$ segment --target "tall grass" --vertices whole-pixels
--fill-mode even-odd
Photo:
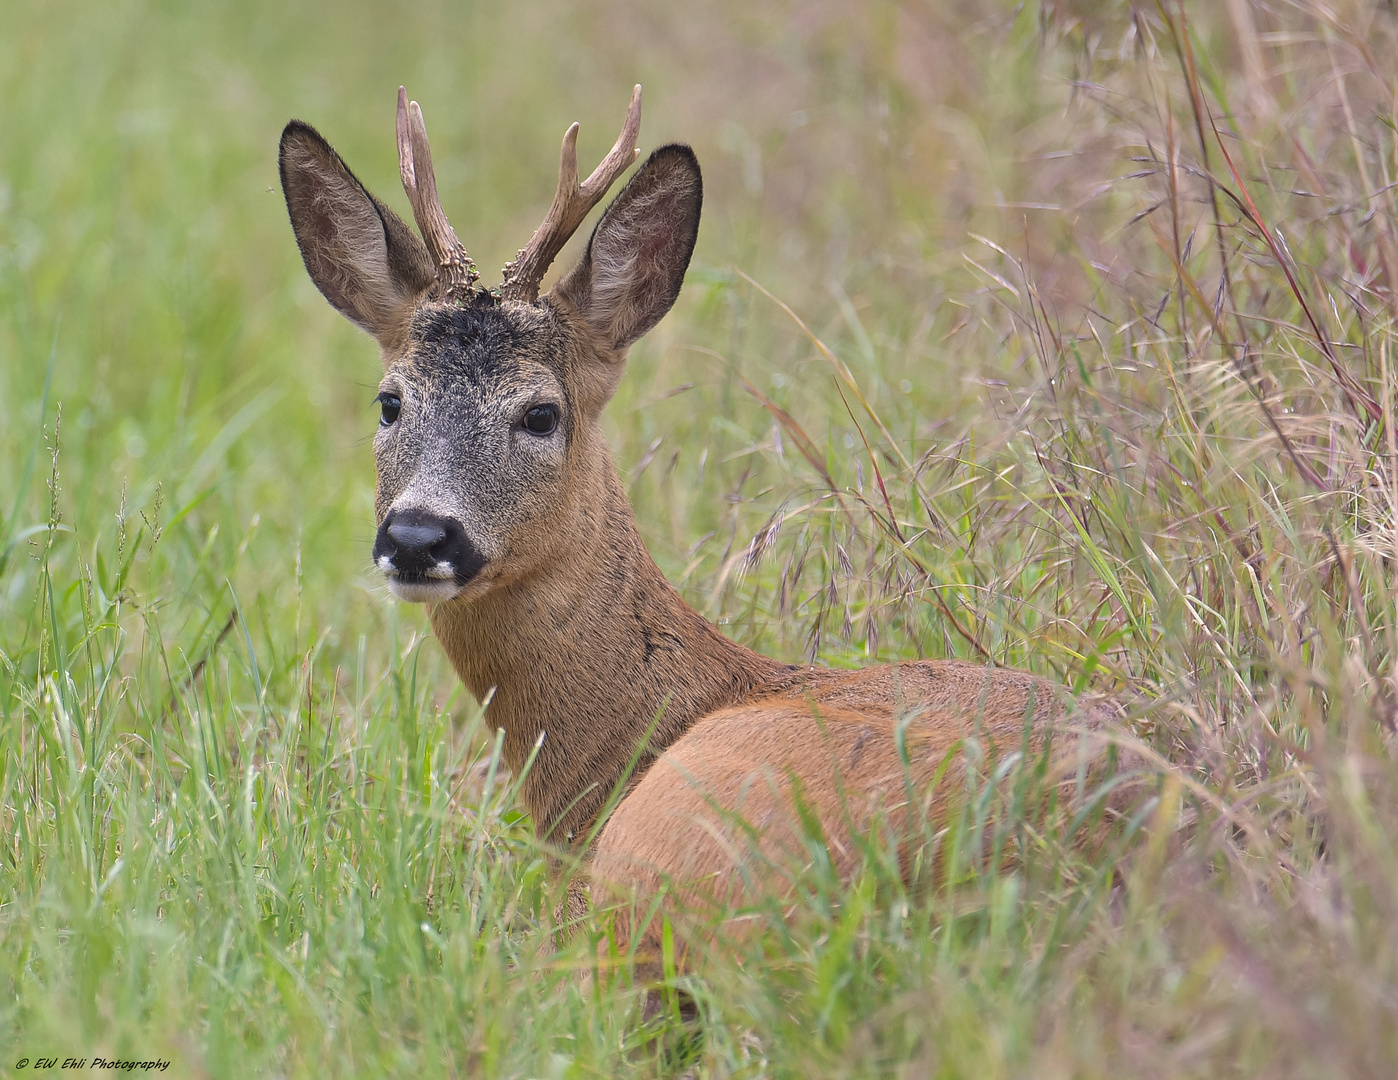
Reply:
[[[1398,496],[1394,385],[1398,274],[1398,24],[1385,3],[802,5],[670,7],[617,0],[592,11],[339,5],[333,18],[282,5],[49,5],[7,10],[0,75],[0,743],[0,1072],[38,1056],[168,1057],[179,1075],[489,1075],[1386,1076],[1398,1060],[1398,793],[1393,576]],[[796,908],[684,980],[700,1019],[642,1018],[642,996],[625,978],[579,982],[591,944],[552,948],[557,892],[477,707],[458,688],[417,612],[392,604],[369,574],[373,353],[305,282],[274,186],[273,144],[288,114],[315,121],[376,191],[396,201],[388,111],[400,81],[427,107],[448,213],[482,266],[503,264],[543,211],[560,131],[580,117],[586,156],[607,146],[632,81],[647,85],[646,141],[694,141],[709,187],[700,251],[677,311],[636,351],[608,423],[647,540],[672,581],[735,637],[780,656],[842,665],[948,655],[1030,668],[1118,702],[1161,776],[1155,794],[1097,850],[1075,845],[1073,813],[1023,814],[1028,776],[999,801],[981,787],[938,841],[965,855],[930,896],[907,893],[878,843],[848,888],[811,867]],[[1019,854],[1012,870],[977,847],[986,826]]]

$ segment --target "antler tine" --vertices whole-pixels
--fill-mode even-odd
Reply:
[[[401,180],[419,230],[430,252],[439,265],[438,283],[445,295],[467,292],[479,277],[474,264],[449,223],[441,206],[435,179],[428,138],[420,107],[416,101],[408,102],[405,87],[399,86],[396,126]]]
[[[561,148],[559,181],[554,199],[547,216],[515,259],[504,268],[501,295],[505,298],[531,302],[537,299],[540,282],[554,258],[615,181],[635,160],[640,126],[642,87],[638,84],[634,88],[625,124],[613,148],[587,179],[579,185],[576,146],[579,124],[573,123],[565,134]]]

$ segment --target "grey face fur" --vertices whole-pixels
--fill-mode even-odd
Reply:
[[[493,585],[526,572],[566,499],[570,478],[570,445],[576,409],[560,358],[567,339],[552,311],[540,305],[498,305],[486,300],[465,304],[429,304],[419,309],[413,320],[407,354],[391,366],[380,385],[380,396],[401,402],[395,422],[381,423],[374,441],[377,470],[376,513],[381,525],[390,513],[418,511],[462,524],[467,540],[485,562],[468,581],[460,581],[460,567],[445,565],[440,581],[402,581],[389,555],[379,553],[376,561],[396,595],[411,601],[437,601],[483,592]],[[554,410],[556,424],[551,431],[531,432],[525,419],[541,410]]]
[[[380,390],[384,419],[374,440],[377,469],[375,562],[398,597],[417,602],[469,601],[564,556],[578,516],[596,512],[592,478],[606,452],[596,418],[616,387],[628,346],[653,326],[674,303],[694,245],[703,195],[698,165],[688,147],[673,145],[657,149],[602,215],[583,257],[552,291],[533,303],[499,299],[482,289],[461,298],[438,299],[431,259],[419,238],[362,186],[332,148],[309,126],[293,121],[283,132],[279,164],[291,222],[311,278],[339,311],[378,338],[387,368]]]

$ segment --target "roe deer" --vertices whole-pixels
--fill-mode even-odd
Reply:
[[[542,298],[538,286],[553,257],[636,156],[641,96],[637,85],[620,139],[594,173],[578,183],[575,123],[564,136],[557,192],[547,218],[489,291],[440,208],[422,113],[399,88],[397,130],[401,177],[422,239],[368,191],[315,129],[293,120],[280,137],[280,175],[293,229],[311,279],[335,308],[378,340],[385,369],[378,396],[375,564],[400,599],[426,604],[432,627],[460,677],[504,734],[504,761],[518,772],[538,745],[521,792],[541,838],[578,848],[590,841],[592,882],[652,893],[667,881],[732,899],[744,891],[743,857],[724,837],[733,813],[755,825],[757,854],[774,857],[800,845],[803,833],[792,795],[817,816],[838,871],[853,869],[857,834],[876,812],[902,822],[913,810],[908,793],[969,738],[992,754],[1042,748],[1049,726],[1068,717],[1073,703],[1052,684],[1023,672],[952,661],[908,662],[851,672],[782,663],[732,642],[686,604],[653,564],[597,420],[622,375],[628,347],[658,322],[676,300],[696,240],[702,197],[700,169],[689,146],[657,148],[600,217],[582,259]],[[1076,762],[1106,714],[1099,709],[1077,712],[1079,740],[1058,755]],[[614,790],[626,792],[604,824],[600,819]],[[939,814],[945,802],[934,790],[925,809]]]

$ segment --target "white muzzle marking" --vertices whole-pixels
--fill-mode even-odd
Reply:
[[[378,567],[388,580],[389,589],[398,599],[412,603],[426,603],[441,602],[452,599],[461,592],[463,586],[456,584],[454,567],[449,563],[438,563],[423,574],[428,580],[404,581],[388,556],[383,554],[378,561]]]

